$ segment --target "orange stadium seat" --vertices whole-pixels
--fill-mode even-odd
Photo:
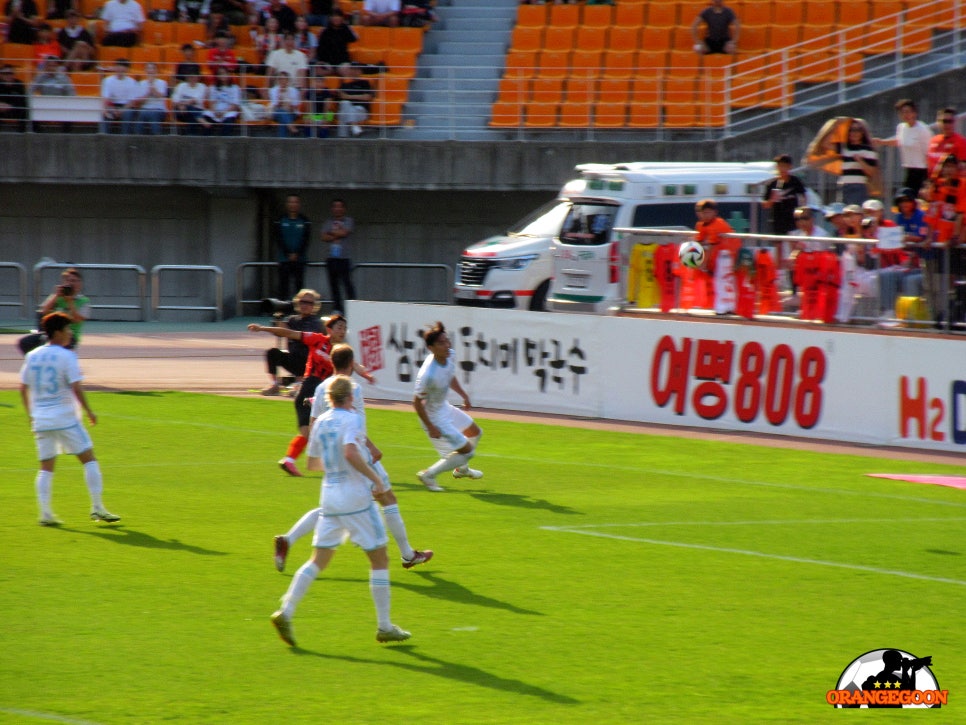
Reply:
[[[791,25],[800,26],[804,21],[804,3],[800,0],[774,0],[772,24],[786,26]]]
[[[811,25],[825,26],[830,29],[837,23],[837,8],[840,3],[835,0],[806,0],[805,4],[804,23]]]
[[[801,37],[802,49],[808,51],[829,51],[838,46],[837,36],[833,28],[826,25],[817,25],[807,24],[801,28]]]
[[[511,34],[510,45],[510,50],[531,51],[538,51],[542,49],[543,39],[543,27],[518,26],[513,29]]]
[[[609,5],[587,5],[582,7],[581,22],[581,27],[607,28],[613,23],[613,8]]]
[[[536,69],[538,57],[537,51],[520,51],[512,50],[507,54],[505,63],[504,76],[531,78],[536,74]]]
[[[870,18],[871,10],[868,0],[849,0],[847,1],[838,3],[838,26],[848,28],[868,22]]]
[[[488,125],[492,127],[512,128],[521,126],[523,104],[515,102],[498,101],[492,105],[491,117]],[[531,7],[529,6],[520,6],[523,7]]]
[[[530,102],[538,104],[548,104],[559,105],[563,100],[564,78],[538,78],[532,79],[528,97]]]
[[[569,74],[570,62],[570,53],[566,51],[543,51],[538,55],[536,76],[548,78],[564,78]]]
[[[632,78],[636,71],[636,54],[633,52],[607,51],[604,55],[604,65],[602,75],[605,78]]]
[[[641,28],[638,26],[614,26],[609,30],[607,40],[607,49],[616,50],[632,51],[641,47]]]
[[[904,2],[901,0],[871,0],[871,16],[873,20],[887,19],[892,22],[902,22],[901,14],[904,9]]]
[[[661,109],[660,104],[656,101],[641,101],[635,98],[633,102],[629,105],[629,111],[627,121],[627,125],[632,128],[655,128],[659,127],[661,120]]]
[[[388,50],[391,46],[391,38],[392,28],[379,26],[363,26],[354,26],[355,31],[358,36],[358,41],[353,44],[352,50],[359,48],[363,48],[371,50]]]
[[[391,75],[399,77],[413,78],[416,74],[416,68],[418,61],[418,53],[414,51],[393,49],[390,49],[384,52],[384,61]]]
[[[772,21],[772,0],[744,0],[737,12],[742,26],[747,24],[752,25],[770,25]]]
[[[646,5],[643,3],[637,3],[619,2],[614,9],[613,26],[618,27],[633,27],[638,29],[644,25],[646,13]]]
[[[585,128],[590,127],[591,123],[592,106],[589,101],[581,101],[579,102],[568,102],[560,107],[559,116],[557,125],[562,128]]]
[[[767,34],[770,26],[760,25],[746,25],[742,24],[739,37],[738,46],[739,52],[748,52],[755,53],[764,51],[767,46]]]
[[[509,77],[504,77],[499,80],[497,100],[501,102],[523,103],[527,100],[529,79]]]
[[[798,44],[801,39],[801,28],[797,25],[776,25],[771,26],[768,34],[767,47],[772,50],[781,50],[789,48]]]
[[[423,29],[419,28],[400,27],[391,29],[390,44],[391,49],[399,50],[414,51],[421,54],[423,48],[424,34]]]
[[[562,27],[548,26],[544,32],[542,50],[549,51],[569,51],[574,49],[574,40],[576,31],[576,27]]]
[[[607,47],[607,33],[608,29],[603,27],[591,27],[581,26],[577,31],[574,41],[574,48],[579,50],[602,51]],[[605,6],[589,6],[592,7],[607,7]]]
[[[177,44],[194,43],[204,43],[206,38],[206,28],[204,24],[200,23],[179,22],[175,24],[175,41]]]
[[[678,23],[677,10],[677,3],[664,0],[653,0],[647,4],[647,26],[675,27]]]
[[[576,78],[572,77],[565,80],[564,87],[564,93],[565,103],[569,104],[574,103],[589,103],[594,100],[594,94],[596,83],[594,79],[588,78]]]
[[[765,75],[762,80],[761,98],[760,105],[767,107],[786,107],[790,105],[793,99],[793,88],[788,78],[781,74]]]
[[[551,128],[556,125],[558,112],[558,104],[552,103],[545,104],[531,103],[526,106],[525,113],[524,126],[530,128]]]
[[[693,34],[689,26],[681,25],[674,28],[672,32],[672,39],[670,45],[671,50],[685,50],[694,54],[694,43]]]
[[[733,56],[722,54],[705,55],[701,60],[702,74],[717,79],[724,78],[730,65],[734,62]]]
[[[639,43],[639,47],[643,49],[660,49],[669,50],[672,42],[673,26],[655,26],[647,25],[640,29]]]
[[[549,6],[548,27],[571,27],[576,28],[580,23],[580,6],[576,5],[554,5]]]
[[[175,34],[176,24],[171,22],[163,22],[147,20],[144,24],[142,31],[142,43],[159,46],[176,44]]]
[[[914,24],[905,24],[900,27],[901,37],[901,52],[905,54],[910,54],[926,52],[932,49],[932,40],[933,30],[931,26],[927,26]]]
[[[629,97],[630,87],[631,79],[608,78],[603,78],[598,83],[595,99],[597,103],[612,103],[627,104]]]
[[[571,68],[570,73],[571,76],[587,78],[596,78],[601,74],[603,62],[603,51],[575,50],[570,57]]]
[[[534,27],[543,27],[547,24],[548,16],[548,6],[544,5],[526,5],[520,4],[517,9],[517,26]]]
[[[638,78],[656,78],[663,77],[667,71],[668,61],[668,51],[664,50],[647,50],[645,49],[638,52],[636,57],[637,69],[635,76]]]
[[[702,61],[702,57],[692,50],[672,50],[668,52],[667,77],[682,78],[695,78],[700,74]]]
[[[76,71],[70,74],[78,96],[100,96],[101,92],[101,82],[102,78],[101,74],[95,71]]]
[[[602,102],[594,105],[593,114],[593,126],[600,128],[620,128],[626,126],[627,112],[628,108],[626,102]]]

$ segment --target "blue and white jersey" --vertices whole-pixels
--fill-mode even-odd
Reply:
[[[324,515],[339,515],[359,512],[367,509],[371,502],[371,481],[353,467],[344,454],[344,446],[353,443],[366,458],[366,435],[362,418],[354,411],[335,408],[327,411],[317,420],[310,435],[320,446],[325,473],[322,484],[320,504]]]
[[[333,375],[326,379],[317,387],[311,409],[311,417],[316,419],[322,416],[331,407],[328,405],[327,394],[330,386],[336,377]],[[361,387],[355,380],[350,378],[352,386],[353,406],[353,410],[360,415],[363,421],[363,426],[365,431],[365,420],[366,416],[365,407],[365,402]]]
[[[457,372],[456,365],[455,351],[450,348],[445,365],[438,363],[432,353],[428,356],[422,365],[417,376],[415,386],[415,395],[424,400],[426,411],[431,420],[448,405],[447,398],[450,388],[450,384]]]
[[[59,345],[46,344],[28,353],[20,372],[21,383],[28,386],[33,431],[62,430],[77,424],[79,420],[77,403],[72,388],[73,384],[83,379],[76,353]]]

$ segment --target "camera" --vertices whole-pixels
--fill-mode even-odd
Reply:
[[[61,295],[68,297],[73,296],[74,292],[72,285],[64,284],[59,287],[59,291]]]
[[[295,308],[293,304],[290,300],[280,300],[276,298],[265,298],[261,300],[261,312],[264,314],[270,314],[277,318],[280,318],[286,315],[294,314]]]

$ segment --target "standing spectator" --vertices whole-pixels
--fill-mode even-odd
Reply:
[[[68,268],[61,273],[59,282],[41,305],[40,315],[44,316],[54,312],[64,313],[69,318],[73,338],[65,345],[69,349],[75,349],[80,343],[83,325],[90,316],[90,299],[83,292],[84,281],[80,272],[75,268]]]
[[[401,0],[364,0],[362,12],[362,25],[379,26],[398,27],[400,20],[401,4]]]
[[[183,22],[191,23],[202,22],[210,15],[210,10],[211,0],[178,0],[176,5],[178,13],[178,21]]]
[[[37,6],[34,0],[7,0],[5,10],[7,29],[6,43],[33,44],[36,32],[36,27],[41,22]]]
[[[294,35],[296,49],[303,53],[307,59],[314,59],[316,54],[316,50],[318,39],[311,31],[305,16],[299,15],[296,20],[296,29]]]
[[[76,96],[76,90],[60,59],[56,58],[49,58],[40,68],[31,85],[31,93],[36,95],[49,96]]]
[[[847,205],[859,205],[874,195],[869,181],[874,181],[877,187],[879,177],[878,156],[871,146],[871,136],[864,121],[857,118],[842,119],[846,124],[846,141],[836,141],[834,134],[829,134],[819,143],[825,155],[819,164],[838,163],[839,183],[838,200]]]
[[[120,121],[120,131],[123,135],[135,132],[134,124],[136,120],[139,95],[139,84],[129,74],[130,63],[125,57],[116,62],[114,74],[104,78],[101,85],[101,95],[104,105],[104,121],[101,126],[101,133],[110,133],[111,121]]]
[[[268,17],[273,17],[278,21],[280,33],[294,33],[295,29],[295,21],[297,16],[294,10],[280,0],[270,0],[269,4],[262,9],[259,18],[260,24],[266,25]]]
[[[295,644],[291,623],[296,608],[311,584],[330,562],[336,548],[348,539],[365,551],[370,561],[370,592],[376,608],[378,627],[375,638],[379,642],[405,641],[412,635],[390,621],[390,593],[387,550],[388,536],[372,499],[383,497],[387,491],[377,472],[367,463],[365,423],[352,409],[353,401],[351,379],[339,375],[328,388],[327,394],[331,408],[318,419],[314,435],[325,442],[325,474],[322,487],[322,511],[316,526],[313,557],[299,568],[282,600],[282,607],[270,617],[282,640],[294,648]]]
[[[74,9],[67,12],[67,24],[57,33],[57,40],[62,50],[61,56],[67,61],[69,71],[83,70],[91,66],[94,62],[95,44],[94,38],[82,23],[80,13]]]
[[[348,137],[350,129],[353,136],[360,136],[363,132],[360,125],[369,117],[369,111],[374,95],[370,82],[362,77],[359,66],[354,63],[345,63],[340,66],[340,74],[345,79],[341,82],[337,95],[339,99],[338,132],[339,137]]]
[[[270,396],[278,395],[281,389],[278,371],[280,367],[289,372],[300,380],[303,376],[308,356],[308,349],[301,339],[287,338],[287,350],[282,350],[276,345],[266,351],[266,360],[268,373],[272,381],[270,385],[261,391],[261,395]],[[296,312],[284,319],[277,319],[276,326],[301,332],[323,332],[323,325],[319,314],[321,305],[319,293],[311,289],[302,289],[291,299]]]
[[[320,26],[324,28],[328,23],[329,18],[334,10],[334,0],[302,0],[302,12],[310,26]]]
[[[60,526],[61,522],[52,511],[51,502],[56,457],[60,453],[75,455],[82,464],[91,503],[90,518],[95,521],[116,522],[120,517],[107,511],[102,501],[103,478],[90,436],[78,418],[78,405],[85,411],[91,424],[96,424],[97,418],[87,400],[81,383],[83,379],[76,354],[67,348],[73,339],[71,320],[65,313],[51,313],[41,320],[49,343],[28,353],[20,372],[20,392],[35,438],[40,466],[35,482],[40,514],[39,523],[43,526]]]
[[[282,36],[279,30],[279,23],[277,19],[273,17],[269,17],[266,21],[263,29],[257,32],[254,43],[260,64],[264,66],[269,55],[274,51],[282,46]]]
[[[308,66],[308,57],[296,48],[295,37],[293,33],[285,32],[282,37],[282,47],[271,52],[265,62],[267,74],[271,83],[282,73],[287,74],[293,86],[303,90],[305,86],[305,78]]]
[[[737,51],[737,46],[740,30],[740,21],[732,9],[724,5],[723,0],[711,0],[711,5],[700,12],[691,25],[691,30],[695,45],[693,50],[700,54],[729,54],[734,55]],[[706,32],[703,38],[700,31],[702,25],[706,26]]]
[[[269,88],[269,110],[273,119],[277,125],[277,135],[284,138],[301,135],[301,130],[297,122],[302,112],[302,94],[299,88],[291,84],[288,73],[283,72],[277,75],[277,83]]]
[[[231,47],[232,36],[226,32],[219,32],[216,36],[214,46],[209,49],[206,60],[207,70],[210,76],[209,82],[215,82],[218,69],[226,69],[230,75],[237,73],[238,67],[238,59],[234,51]]]
[[[28,117],[28,106],[27,91],[24,83],[16,77],[13,66],[9,65],[0,66],[0,122],[11,122],[17,132],[23,132],[27,131]],[[0,123],[0,128],[4,125]]]
[[[960,175],[957,157],[949,153],[939,165],[938,173],[934,174],[923,190],[923,194],[929,204],[925,218],[932,232],[921,253],[925,268],[923,278],[924,292],[929,303],[937,328],[942,328],[949,305],[948,291],[949,273],[948,261],[950,248],[962,242],[964,213],[966,209],[966,180]]]
[[[330,288],[333,300],[333,311],[340,314],[344,309],[344,299],[356,299],[356,293],[351,277],[351,268],[349,243],[354,231],[354,219],[348,216],[346,202],[340,198],[332,200],[330,207],[330,216],[323,224],[321,231],[321,240],[329,245],[329,249],[326,266]]]
[[[102,46],[111,46],[132,47],[138,43],[145,18],[143,9],[137,0],[109,0],[102,9],[101,18],[107,25],[107,31],[102,41]]]
[[[330,14],[328,24],[320,30],[316,52],[316,62],[325,64],[338,68],[344,63],[350,63],[349,44],[354,43],[358,40],[358,36],[351,26],[346,23],[343,12],[338,8],[334,8]]]
[[[937,122],[940,127],[940,133],[934,136],[930,142],[928,155],[929,167],[929,175],[934,176],[940,172],[939,165],[948,155],[952,154],[961,162],[966,161],[966,139],[956,132],[957,113],[955,109],[947,107],[937,113]]]
[[[51,26],[45,22],[38,25],[35,40],[32,46],[34,60],[36,61],[38,67],[49,58],[62,58],[62,48],[53,35]]]
[[[167,82],[158,77],[157,63],[150,62],[145,65],[145,78],[139,82],[140,94],[140,105],[138,113],[139,134],[161,135],[162,131],[162,123],[166,122],[168,111],[167,103],[168,93],[168,86]]]
[[[917,194],[927,177],[928,155],[932,133],[929,127],[918,118],[918,108],[911,99],[902,99],[894,105],[901,121],[897,126],[895,135],[888,139],[872,138],[874,146],[890,146],[899,148],[900,162],[904,170],[903,186],[912,189]]]
[[[302,213],[300,195],[292,193],[286,197],[285,212],[274,224],[273,231],[279,270],[278,299],[286,299],[304,287],[304,276],[307,260],[307,252],[311,239],[311,220]]]
[[[223,65],[217,69],[215,81],[208,89],[208,106],[202,115],[208,125],[206,129],[207,133],[215,133],[220,136],[232,136],[237,134],[237,121],[241,108],[241,89]],[[300,282],[297,286],[302,287]]]
[[[171,98],[176,120],[185,126],[186,135],[198,135],[207,124],[202,117],[207,97],[207,86],[201,82],[198,73],[188,74],[187,80],[183,81],[176,86]]]
[[[793,160],[790,155],[785,154],[775,157],[777,176],[766,183],[764,190],[762,207],[772,211],[772,235],[785,235],[796,228],[794,216],[795,209],[804,204],[806,196],[806,189],[800,178],[791,174]]]
[[[201,77],[201,67],[197,60],[197,52],[193,44],[186,43],[181,46],[182,59],[178,62],[176,66],[173,80],[175,85],[186,82],[190,76]]]
[[[728,235],[735,231],[724,219],[720,217],[716,201],[712,199],[704,199],[697,203],[695,209],[698,220],[695,226],[695,241],[705,246],[708,251],[705,262],[707,293],[707,299],[712,300],[715,311],[722,314],[734,311],[735,299],[734,272],[742,240]],[[721,252],[728,252],[723,259],[727,262],[721,262]]]

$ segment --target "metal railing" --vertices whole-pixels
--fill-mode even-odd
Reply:
[[[17,276],[17,292],[16,294],[19,298],[19,302],[5,301],[0,300],[0,306],[9,307],[19,307],[23,316],[26,318],[27,314],[28,286],[28,277],[26,269],[24,265],[14,262],[0,262],[0,269],[10,269],[15,271]]]
[[[219,267],[206,265],[157,265],[151,268],[152,284],[152,292],[151,297],[153,313],[156,319],[158,312],[163,310],[186,311],[210,311],[215,313],[216,321],[221,321],[223,317],[223,273]],[[214,305],[161,305],[161,276],[161,272],[208,272],[214,275]]]
[[[62,270],[70,268],[75,268],[79,270],[92,270],[114,272],[132,272],[136,274],[137,291],[135,296],[138,304],[117,304],[91,303],[90,307],[95,310],[133,310],[139,312],[141,321],[147,320],[146,298],[146,273],[143,267],[133,264],[74,264],[50,262],[40,262],[33,267],[34,287],[33,292],[34,306],[38,307],[41,302],[44,287],[42,283],[42,276],[45,270],[52,269]]]

